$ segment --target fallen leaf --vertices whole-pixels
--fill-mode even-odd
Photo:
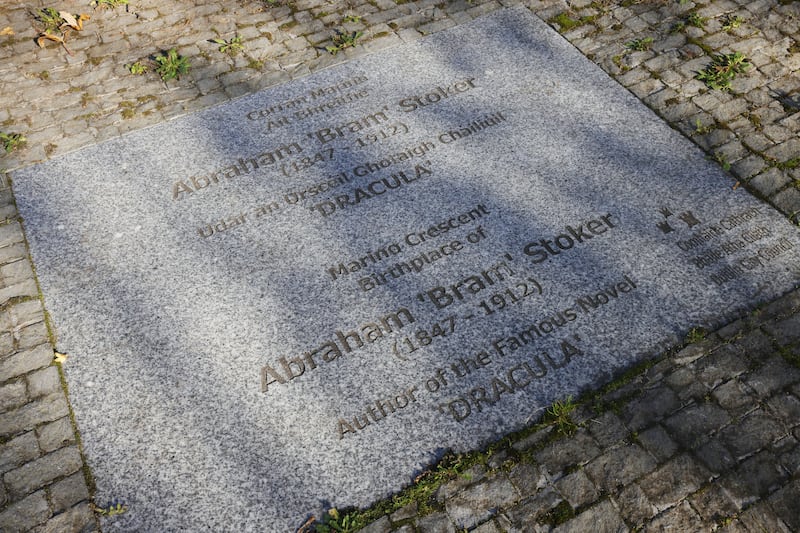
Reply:
[[[42,48],[44,48],[46,40],[51,40],[56,42],[62,44],[64,43],[64,39],[60,36],[47,33],[43,33],[36,40],[38,45]]]
[[[64,21],[64,25],[63,23],[62,26],[66,25],[78,31],[82,31],[82,25],[84,20],[89,20],[90,16],[86,14],[82,14],[78,15],[77,19],[73,15],[68,12],[60,11],[59,14]]]
[[[54,357],[54,361],[58,363],[63,364],[65,363],[68,357],[68,355],[63,353],[59,353],[58,351],[54,352],[55,356]]]
[[[66,45],[65,40],[67,33],[65,32],[63,37],[45,32],[40,35],[36,40],[37,44],[42,48],[44,48],[46,40],[51,40],[61,44],[69,55],[73,55],[73,54]]]
[[[12,28],[10,27],[6,27],[1,30],[0,31],[0,36],[11,36],[15,34]]]

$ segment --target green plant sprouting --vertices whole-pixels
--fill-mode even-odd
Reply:
[[[337,29],[335,34],[332,38],[333,45],[326,46],[326,50],[331,54],[336,55],[340,51],[346,48],[354,46],[358,39],[362,37],[363,33],[359,31],[347,32]]]
[[[164,82],[175,78],[180,79],[180,76],[188,72],[190,65],[188,59],[178,54],[176,49],[172,48],[165,53],[161,53],[154,58],[158,65],[156,70]]]
[[[140,61],[137,61],[127,66],[130,73],[136,75],[140,75],[146,73],[149,69],[148,65],[145,64]]]
[[[95,8],[104,8],[111,9],[122,6],[126,6],[129,4],[129,0],[93,0],[90,5]]]
[[[213,42],[220,45],[218,50],[231,56],[235,56],[236,55],[244,50],[240,36],[236,35],[227,41],[223,39],[219,38],[213,39]]]
[[[94,512],[100,515],[105,516],[111,517],[123,514],[128,511],[128,506],[125,504],[115,499],[105,505],[106,506],[99,506],[92,504],[91,507]]]
[[[741,26],[746,20],[740,16],[727,15],[723,20],[722,29],[723,31],[728,32]]]
[[[699,342],[705,339],[707,335],[707,333],[705,329],[701,327],[695,327],[691,328],[687,335],[686,340],[687,343],[692,344]]]
[[[720,54],[712,57],[712,63],[697,75],[697,79],[704,82],[709,88],[719,90],[729,90],[732,82],[738,74],[746,72],[751,65],[743,54],[738,52],[727,54]]]
[[[551,407],[547,410],[545,417],[546,422],[555,425],[557,433],[566,436],[572,435],[577,430],[577,426],[572,420],[570,414],[576,409],[577,405],[573,400],[571,395],[564,400],[560,400],[553,403]]]
[[[22,134],[0,132],[0,141],[6,153],[10,153],[18,148],[26,142],[26,138]]]
[[[630,50],[637,51],[645,51],[650,50],[654,41],[653,37],[647,37],[640,39],[634,39],[625,43],[625,47]]]

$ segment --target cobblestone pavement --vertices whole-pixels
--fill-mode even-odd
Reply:
[[[17,168],[307,74],[347,59],[451,27],[506,5],[524,4],[672,125],[703,148],[731,173],[731,187],[745,187],[797,222],[800,209],[800,1],[794,0],[578,0],[368,1],[281,0],[130,0],[128,7],[92,10],[87,1],[18,2],[0,0],[0,132],[25,134],[27,146],[0,158],[0,170]],[[579,428],[572,436],[556,438],[553,426],[533,431],[439,488],[428,505],[410,504],[369,525],[367,531],[599,531],[650,530],[800,531],[800,292],[795,292],[662,360],[613,390],[600,391],[572,415]],[[0,177],[0,337],[0,531],[95,531],[100,525],[89,506],[91,479],[86,473],[45,317],[7,175]],[[44,7],[92,15],[81,31],[72,31],[65,42],[72,55],[54,42],[40,50],[33,40],[40,34],[31,12]],[[712,54],[744,53],[753,66],[734,80],[730,91],[708,90],[694,75],[711,63]],[[165,85],[153,71],[151,55],[173,47],[192,62],[190,73]],[[325,49],[336,29],[363,32],[359,45],[332,56]],[[230,39],[239,35],[245,51],[233,57],[220,52],[212,38]],[[138,61],[151,65],[149,72],[135,77],[127,67]]]

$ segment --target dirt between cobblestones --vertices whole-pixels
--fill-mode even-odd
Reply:
[[[211,0],[131,0],[127,7],[94,10],[83,1],[17,3],[0,0],[0,132],[25,134],[27,145],[0,158],[0,170],[11,170],[296,78],[348,59],[445,29],[504,6],[524,4],[675,128],[694,141],[731,174],[730,187],[745,187],[797,222],[800,209],[800,5],[797,0],[627,0],[439,1]],[[799,531],[800,525],[800,293],[797,289],[779,300],[589,397],[572,413],[573,435],[560,436],[553,424],[534,428],[475,460],[469,469],[440,486],[430,499],[412,501],[370,523],[364,531],[603,531],[650,530]],[[92,479],[84,464],[7,175],[0,172],[0,410],[0,531],[74,532],[99,530],[102,521],[90,505]],[[72,55],[54,42],[38,49],[32,11],[46,7],[91,15],[83,30],[70,32],[66,44]],[[733,81],[730,91],[709,90],[694,76],[711,63],[712,54],[743,53],[753,66]],[[164,84],[153,70],[135,77],[128,67],[173,46],[192,63],[188,74]],[[364,32],[356,45],[334,55],[326,51],[336,30]],[[220,52],[214,38],[229,40],[238,34],[245,50],[234,57]]]

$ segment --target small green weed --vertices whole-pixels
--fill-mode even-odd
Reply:
[[[768,157],[768,161],[771,166],[780,170],[788,170],[795,169],[800,167],[800,157],[797,157],[781,162],[775,159],[769,158]]]
[[[686,19],[686,23],[691,26],[699,28],[704,28],[707,21],[707,18],[700,16],[697,12],[693,12],[688,15]]]
[[[363,17],[349,14],[345,15],[343,19],[343,23],[347,23],[349,22],[356,23],[360,23]]]
[[[321,533],[348,533],[357,531],[354,518],[351,514],[341,514],[337,509],[333,508],[328,510],[328,511],[321,521],[316,523],[315,526],[316,532]]]
[[[104,8],[111,9],[122,6],[126,6],[129,4],[129,0],[93,0],[90,5],[95,8]]]
[[[174,47],[165,53],[161,53],[154,58],[158,66],[156,70],[164,82],[175,78],[180,79],[180,75],[187,73],[190,67],[188,59],[178,54],[176,49]]]
[[[555,425],[557,433],[566,436],[572,435],[577,430],[577,426],[572,420],[570,415],[577,407],[571,395],[565,400],[556,401],[546,412],[543,422],[547,424]]]
[[[685,21],[680,21],[673,24],[670,28],[669,33],[673,33],[672,34],[681,32],[685,29],[686,25]]]
[[[26,138],[22,134],[0,132],[0,140],[6,153],[10,153],[18,148],[26,142]]]
[[[722,29],[723,31],[728,32],[739,27],[744,23],[745,23],[745,19],[740,16],[727,15],[723,20]]]
[[[737,52],[729,54],[720,54],[712,57],[712,63],[697,75],[697,79],[704,82],[709,88],[719,90],[729,90],[731,83],[735,78],[737,74],[743,73],[747,71],[751,65],[743,54]]]
[[[550,22],[558,24],[559,28],[564,32],[568,31],[580,25],[581,21],[570,17],[567,12],[563,12],[550,19]]]
[[[648,37],[640,39],[635,39],[625,43],[625,47],[630,50],[637,51],[645,51],[650,50],[654,41],[653,37]]]
[[[261,70],[264,66],[264,62],[263,61],[250,58],[249,62],[248,63],[248,68],[249,68],[257,70]]]
[[[713,157],[709,157],[709,159],[719,164],[726,172],[731,170],[731,166],[730,161],[729,163],[724,153],[718,152],[714,152]]]
[[[125,504],[114,499],[105,506],[99,506],[92,504],[90,504],[91,509],[97,514],[110,517],[123,514],[128,511],[128,506]]]
[[[686,338],[686,342],[690,344],[696,343],[701,341],[705,339],[707,335],[707,331],[701,327],[695,327],[691,328]]]
[[[42,8],[34,16],[37,21],[43,24],[43,28],[42,33],[55,33],[59,31],[61,26],[64,22],[64,20],[59,12],[53,8]]]
[[[712,123],[708,125],[703,125],[702,121],[698,118],[695,122],[695,129],[694,134],[699,135],[704,135],[712,131],[717,127],[716,123]]]
[[[141,75],[145,73],[149,70],[148,66],[140,61],[137,61],[132,64],[128,65],[128,69],[131,74],[136,75]]]
[[[362,38],[363,32],[358,31],[346,32],[337,29],[335,34],[332,38],[333,45],[326,46],[326,50],[331,54],[336,55],[340,51],[349,47],[355,46],[358,39]]]
[[[219,45],[219,51],[227,54],[231,56],[234,56],[243,51],[244,47],[241,42],[241,37],[237,35],[228,41],[218,38],[213,40],[213,42]]]

